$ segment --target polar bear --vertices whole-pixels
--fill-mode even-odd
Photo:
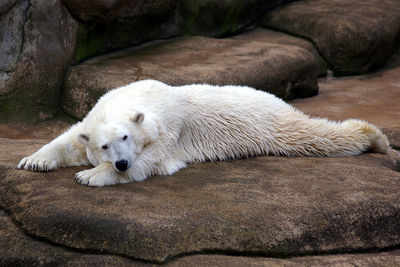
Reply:
[[[170,175],[185,167],[187,163],[220,160],[225,160],[262,155],[307,156],[327,156],[331,157],[356,155],[368,150],[385,154],[389,148],[388,140],[377,127],[366,122],[352,119],[341,122],[335,122],[317,118],[311,118],[272,94],[242,86],[225,86],[221,87],[202,84],[174,87],[155,80],[143,80],[113,90],[105,94],[83,120],[32,155],[21,160],[17,168],[35,171],[48,171],[62,167],[94,165],[94,168],[78,172],[75,176],[77,182],[91,186],[101,186],[134,181],[141,181],[152,175]]]

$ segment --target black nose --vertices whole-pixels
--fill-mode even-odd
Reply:
[[[126,171],[128,166],[128,161],[126,160],[120,160],[115,163],[116,168],[120,171]]]

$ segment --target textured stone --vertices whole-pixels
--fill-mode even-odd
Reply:
[[[77,45],[77,49],[74,61],[79,62],[84,59],[148,41],[163,38],[168,38],[180,35],[197,35],[217,37],[230,35],[256,26],[263,14],[275,7],[293,0],[251,0],[247,1],[235,0],[169,0],[133,1],[119,0],[109,1],[105,0],[93,1],[62,0],[64,4],[77,20],[81,22]]]
[[[35,120],[48,118],[55,114],[60,95],[60,91],[64,73],[72,57],[77,28],[77,24],[61,4],[60,0],[44,1],[28,1],[20,0],[0,19],[0,23],[6,23],[6,25],[1,25],[0,29],[6,29],[2,33],[8,38],[0,40],[1,60],[2,67],[0,71],[0,120],[7,121],[19,119],[26,120]],[[7,19],[10,14],[14,15],[11,20]],[[11,23],[9,29],[7,23]]]
[[[17,5],[16,5],[10,10],[10,8],[2,7],[6,10],[9,10],[9,12],[0,17],[0,72],[9,72],[13,69],[21,51],[23,38],[23,30],[25,19],[26,14],[28,9],[28,1],[19,1]],[[6,92],[2,91],[5,89],[0,86],[0,95],[4,95]]]
[[[396,267],[400,265],[400,250],[394,250],[396,251],[377,253],[349,254],[339,255],[314,256],[298,257],[283,259],[278,259],[256,256],[258,257],[245,257],[217,255],[198,255],[185,257],[177,260],[167,265],[172,266],[230,266],[234,267],[249,266],[283,266],[287,267],[310,266],[319,266],[323,267],[330,266],[349,266],[372,267],[381,266],[390,267]]]
[[[1,16],[7,12],[8,12],[8,10],[18,1],[14,0],[2,0],[4,1],[0,2],[0,16]]]
[[[175,20],[178,7],[178,0],[152,0],[128,1],[124,0],[108,1],[87,1],[63,0],[63,2],[74,17],[81,22],[77,38],[76,51],[74,57],[74,62],[78,62],[89,57],[101,54],[141,43],[147,41],[175,36],[181,33],[180,27]]]
[[[96,254],[90,254],[85,251],[75,251],[49,243],[35,239],[24,234],[11,220],[5,212],[0,210],[0,251],[2,252],[0,256],[0,266],[40,266],[44,265],[49,266],[57,265],[80,266],[154,266],[154,264],[147,263],[117,256]],[[248,255],[245,257],[217,255],[213,255],[211,251],[209,255],[181,256],[170,261],[166,266],[243,266],[251,264],[253,266],[311,266],[323,266],[335,264],[352,264],[358,266],[398,266],[400,263],[400,250],[395,250],[390,252],[339,255],[298,257],[285,259],[272,258]]]
[[[10,218],[0,211],[0,265],[45,261],[43,262],[87,265],[124,264],[143,265],[144,261],[126,262],[127,258],[150,259],[150,263],[166,260],[169,265],[176,266],[254,265],[259,266],[318,266],[351,264],[357,266],[399,266],[399,250],[389,250],[398,247],[400,236],[398,189],[400,185],[400,172],[399,155],[364,154],[356,157],[323,159],[311,158],[261,157],[234,161],[194,164],[172,176],[151,178],[143,182],[104,188],[90,188],[78,185],[71,177],[82,168],[69,168],[47,173],[35,173],[16,170],[16,165],[21,158],[31,153],[68,127],[68,123],[61,121],[56,123],[43,122],[37,126],[9,123],[0,125],[0,137],[19,138],[19,140],[0,138],[0,206],[6,210]],[[370,75],[329,80],[322,83],[320,95],[312,98],[294,101],[296,106],[307,113],[338,119],[361,115],[358,109],[362,110],[363,118],[390,129],[384,129],[392,145],[399,144],[400,126],[396,86],[400,61],[394,60],[383,71]],[[365,103],[371,104],[371,110],[364,107]],[[387,252],[375,253],[380,248]],[[334,90],[340,97],[335,99]],[[327,104],[337,108],[329,109]],[[108,258],[112,254],[120,256]]]
[[[397,246],[400,241],[400,201],[398,194],[400,175],[387,155],[371,154],[345,158],[305,158],[261,157],[232,161],[194,164],[172,176],[164,177],[153,177],[143,182],[94,189],[77,184],[72,178],[75,172],[83,168],[69,168],[47,173],[36,173],[16,170],[15,166],[22,156],[31,153],[45,143],[45,141],[0,139],[0,154],[6,156],[0,166],[0,204],[22,228],[28,234],[68,247],[153,261],[163,261],[178,255],[210,250],[282,256],[339,251],[345,252]]]
[[[360,76],[346,77],[330,77],[319,80],[319,84],[320,90],[318,95],[312,98],[293,100],[292,104],[304,112],[313,116],[326,117],[335,120],[344,120],[350,118],[357,118],[367,120],[383,128],[400,128],[400,79],[400,54],[398,53],[391,59],[383,70],[370,74]]]
[[[324,59],[320,56],[318,51],[312,43],[302,38],[300,38],[280,32],[261,28],[256,28],[258,29],[241,34],[232,37],[233,39],[242,40],[249,40],[268,43],[273,44],[287,45],[299,47],[305,49],[314,55],[318,62],[319,76],[326,76],[327,72],[327,65]]]
[[[116,256],[102,255],[93,255],[75,252],[64,248],[36,240],[36,239],[28,236],[15,225],[14,224],[4,211],[0,210],[0,266],[43,266],[66,265],[71,266],[82,265],[86,266],[91,265],[99,266],[112,265],[125,266],[134,264],[131,260]]]
[[[262,25],[307,38],[313,41],[322,55],[336,74],[346,74],[363,73],[383,63],[398,45],[400,38],[400,2],[396,0],[375,0],[365,1],[359,0],[355,1],[339,0],[306,0],[289,4],[270,12],[263,18]]]
[[[391,146],[395,149],[400,151],[400,130],[396,129],[398,128],[393,128],[391,129],[385,129],[384,133],[385,133],[390,141]]]
[[[185,34],[190,34],[212,36],[220,36],[232,34],[257,25],[261,17],[268,11],[277,6],[293,1],[294,0],[249,0],[245,1],[239,0],[182,0],[180,3],[180,8],[179,12],[181,17],[183,30]]]
[[[119,0],[90,0],[86,1],[68,0],[61,0],[74,17],[83,22],[96,23],[110,23],[116,21],[121,22],[134,20],[139,17],[149,16],[155,19],[160,16],[164,16],[168,14],[173,14],[178,4],[178,0],[142,0],[131,2],[133,1]],[[160,25],[163,21],[159,21]]]
[[[183,37],[135,49],[127,50],[91,59],[71,68],[65,80],[62,101],[62,108],[70,115],[79,119],[83,118],[95,103],[99,97],[109,90],[142,79],[156,79],[172,85],[180,85],[196,83],[207,83],[221,85],[245,85],[271,92],[285,99],[308,96],[317,94],[318,60],[311,53],[301,47],[253,41],[250,36],[236,40],[228,38],[220,39],[201,37]]]

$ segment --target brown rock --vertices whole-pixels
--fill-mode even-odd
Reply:
[[[24,234],[25,233],[16,227],[4,211],[0,210],[0,266],[43,266],[66,265],[70,266],[74,265],[87,266],[89,265],[102,266],[106,265],[131,266],[134,262],[128,259],[116,256],[102,255],[93,255],[82,253],[74,252],[64,248],[43,242],[37,240]]]
[[[400,132],[399,128],[394,128],[390,129],[385,129],[384,132],[385,134],[388,138],[392,147],[395,149],[400,151]]]
[[[375,267],[378,266],[391,266],[395,267],[400,265],[400,250],[396,250],[390,252],[374,253],[352,254],[337,255],[315,256],[297,257],[285,259],[270,258],[264,257],[245,257],[217,255],[198,255],[185,257],[177,260],[167,266],[237,266],[283,266],[287,267],[292,266],[296,267],[301,266],[365,266]]]
[[[4,208],[21,230],[17,229],[5,213],[0,213],[0,265],[34,263],[95,265],[104,264],[143,264],[143,260],[126,262],[126,257],[160,262],[166,260],[170,265],[187,266],[244,265],[317,266],[354,264],[360,266],[399,266],[399,251],[390,249],[399,245],[400,235],[398,189],[400,185],[399,154],[396,162],[391,155],[369,154],[346,158],[303,158],[263,157],[233,161],[195,164],[173,176],[151,178],[143,182],[96,189],[78,185],[71,177],[82,168],[69,168],[47,173],[35,173],[16,170],[16,165],[21,158],[33,152],[48,141],[42,138],[52,138],[68,126],[62,121],[56,124],[45,122],[37,126],[14,124],[0,125],[0,134],[4,137],[22,138],[20,140],[0,139],[0,207]],[[307,113],[337,119],[364,114],[363,118],[385,127],[391,143],[396,146],[400,132],[396,88],[399,66],[395,59],[384,71],[369,75],[329,80],[324,82],[319,96],[294,102],[296,106]],[[388,252],[371,253],[378,248],[382,248]],[[370,253],[350,254],[356,251],[370,251]],[[41,241],[27,237],[25,233]],[[321,256],[299,256],[316,254]],[[186,254],[207,254],[190,256]],[[119,257],[105,255],[115,254]]]
[[[318,51],[312,43],[302,38],[299,38],[291,35],[276,31],[261,28],[257,28],[257,29],[238,35],[232,37],[233,39],[242,40],[249,40],[268,43],[273,44],[288,45],[300,47],[310,52],[318,61],[319,76],[326,76],[327,72],[327,65],[324,59],[320,56]]]
[[[150,45],[137,49],[127,50],[92,59],[71,68],[64,84],[64,94],[62,98],[62,108],[70,115],[79,119],[83,118],[96,102],[99,97],[109,90],[142,79],[156,79],[171,85],[180,85],[196,83],[205,83],[221,85],[245,85],[271,92],[285,99],[315,95],[318,89],[317,83],[318,69],[317,59],[309,52],[301,47],[254,41],[249,37],[244,37],[240,40],[199,37],[184,37]]]
[[[51,265],[86,266],[90,265],[101,266],[154,266],[154,264],[149,264],[117,256],[96,254],[89,254],[84,251],[74,251],[27,236],[15,225],[4,211],[0,210],[0,251],[2,252],[0,256],[0,266],[20,266],[27,265],[31,266],[44,265]],[[339,255],[297,257],[288,259],[284,259],[261,257],[252,257],[252,254],[245,257],[217,255],[209,255],[181,256],[171,261],[166,265],[170,266],[242,266],[251,264],[253,266],[309,266],[310,264],[314,266],[323,266],[335,264],[353,264],[359,266],[396,266],[400,264],[400,250],[396,250],[389,252]]]
[[[325,79],[320,79],[319,84],[320,89],[318,95],[311,98],[294,100],[290,103],[307,114],[319,117],[326,117],[333,120],[344,120],[350,118],[357,118],[366,120],[383,128],[400,128],[400,83],[399,79],[400,67],[400,57],[396,57],[388,62],[389,67],[377,72],[371,74],[359,76],[336,78],[329,77]]]
[[[338,251],[346,252],[396,246],[400,241],[400,200],[397,195],[400,184],[400,173],[394,170],[392,164],[386,155],[366,154],[357,157],[339,158],[305,158],[261,157],[232,161],[194,164],[172,176],[164,177],[153,177],[143,182],[94,189],[77,184],[72,178],[75,172],[83,168],[69,168],[47,173],[34,173],[14,169],[18,161],[24,155],[31,153],[45,143],[34,140],[20,140],[0,139],[0,153],[7,156],[0,166],[0,204],[21,227],[30,235],[62,245],[78,249],[88,250],[103,254],[114,254],[145,260],[162,261],[178,255],[203,251],[228,251],[242,253],[285,256]]]
[[[345,0],[306,0],[289,4],[268,13],[262,21],[262,25],[287,32],[310,39],[315,44],[322,55],[336,74],[346,74],[363,73],[383,63],[398,45],[400,34],[400,2],[396,0],[349,1]]]

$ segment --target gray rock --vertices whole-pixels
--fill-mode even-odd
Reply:
[[[77,29],[77,24],[68,13],[59,0],[45,1],[31,1],[28,6],[28,1],[21,0],[2,17],[1,23],[7,24],[8,20],[4,20],[10,14],[17,16],[10,21],[15,29],[14,40],[2,39],[0,45],[2,51],[1,57],[8,59],[4,61],[7,66],[0,73],[0,120],[5,121],[20,119],[27,121],[32,121],[49,118],[55,114],[58,109],[57,105],[64,73],[72,57]],[[5,25],[1,25],[0,29],[5,29],[7,37],[12,31]]]
[[[167,38],[178,35],[181,31],[179,26],[175,20],[178,7],[178,0],[151,0],[129,1],[121,0],[105,1],[87,1],[63,0],[63,2],[72,15],[80,22],[80,29],[77,35],[76,52],[74,56],[74,63],[79,62],[86,58],[134,45],[147,41],[163,38]]]
[[[4,1],[0,2],[0,16],[4,15],[3,14],[7,13],[10,8],[18,1],[16,0],[2,0]]]
[[[142,79],[156,79],[171,85],[180,85],[196,83],[206,83],[220,85],[245,85],[271,92],[285,99],[308,96],[317,94],[318,60],[311,53],[301,47],[254,41],[250,35],[237,40],[227,38],[220,39],[201,37],[183,37],[135,49],[127,50],[92,59],[71,68],[65,80],[62,101],[62,108],[70,115],[81,120],[97,101],[99,97],[109,90]]]
[[[100,188],[91,188],[77,184],[73,179],[73,174],[83,168],[68,168],[46,173],[36,173],[16,170],[15,166],[20,158],[38,149],[46,141],[0,139],[0,155],[5,158],[0,165],[0,204],[27,234],[59,245],[99,254],[118,255],[144,260],[162,262],[178,255],[214,251],[241,254],[280,256],[341,252],[364,251],[397,246],[400,241],[400,200],[397,195],[400,184],[400,173],[396,171],[389,156],[378,154],[365,154],[356,157],[336,158],[307,158],[261,157],[232,161],[194,164],[172,176],[164,177],[153,177],[143,182]]]
[[[128,22],[132,22],[138,18],[147,16],[154,19],[161,16],[170,16],[174,13],[178,3],[178,0],[166,0],[162,1],[158,0],[142,0],[133,2],[124,0],[90,0],[86,1],[68,0],[62,0],[63,3],[72,15],[80,21],[90,23],[99,23],[99,24],[117,22],[121,23]],[[162,20],[158,20],[158,24],[162,24]]]
[[[182,0],[180,3],[180,8],[179,12],[182,22],[182,27],[185,34],[203,35],[210,36],[225,36],[240,32],[248,28],[252,28],[257,25],[260,19],[263,15],[274,7],[293,1],[294,0],[249,0],[245,1],[239,0],[226,0],[222,1],[218,0]]]
[[[219,37],[234,34],[256,26],[263,15],[274,7],[293,0],[253,0],[249,1],[233,0],[194,0],[172,0],[130,1],[120,0],[108,1],[104,0],[96,1],[63,0],[64,4],[75,18],[81,22],[78,36],[77,49],[73,62],[77,63],[87,58],[135,45],[152,40],[164,38],[169,38],[179,35],[197,35]]]
[[[346,1],[348,0],[306,0],[289,4],[270,12],[263,18],[262,25],[307,38],[311,40],[336,74],[351,74],[364,73],[383,63],[399,44],[400,36],[400,1],[394,0]]]
[[[24,33],[24,25],[26,18],[27,11],[29,6],[27,1],[20,1],[10,10],[5,8],[4,4],[8,3],[6,2],[3,4],[2,9],[10,11],[0,17],[0,73],[4,75],[10,72],[15,69],[15,65],[21,52]],[[0,96],[4,95],[11,89],[9,88],[0,87]],[[11,7],[12,2],[8,1]],[[1,78],[5,79],[4,77]]]

